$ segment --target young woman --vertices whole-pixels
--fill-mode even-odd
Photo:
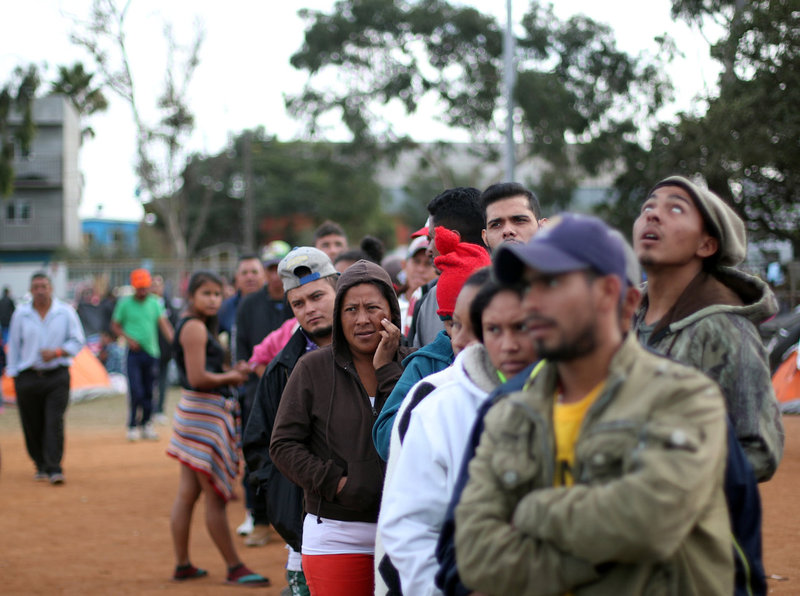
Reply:
[[[412,410],[409,420],[404,416],[398,419],[399,432],[405,434],[389,480],[384,488],[379,525],[379,532],[389,559],[398,572],[403,594],[441,594],[435,587],[434,579],[437,571],[436,546],[462,462],[462,457],[479,408],[499,385],[528,367],[536,358],[535,344],[527,330],[527,317],[522,307],[521,295],[519,289],[500,286],[496,281],[489,280],[474,294],[469,307],[469,326],[480,343],[474,343],[461,350],[452,366],[450,380],[433,391]]]
[[[274,464],[287,478],[304,489],[306,510],[302,540],[302,567],[313,596],[372,596],[374,590],[373,559],[377,517],[385,467],[371,440],[371,426],[402,371],[401,362],[411,349],[400,347],[400,314],[397,299],[389,276],[379,265],[361,259],[348,268],[339,279],[335,301],[332,345],[308,353],[299,360],[290,377],[282,396],[272,434],[270,452]]]
[[[224,351],[216,336],[216,316],[222,301],[223,282],[213,273],[201,271],[193,274],[188,285],[188,306],[175,331],[174,357],[180,373],[182,396],[174,415],[174,431],[167,453],[181,462],[178,493],[171,512],[171,527],[176,563],[173,579],[178,581],[204,577],[208,572],[191,565],[188,546],[192,514],[198,498],[203,494],[206,508],[206,527],[227,566],[226,584],[245,586],[267,586],[270,580],[246,567],[238,557],[226,516],[226,503],[233,497],[233,488],[239,469],[238,445],[240,434],[237,401],[232,397],[231,386],[240,385],[248,378],[249,366],[239,361],[232,370],[223,370]]]

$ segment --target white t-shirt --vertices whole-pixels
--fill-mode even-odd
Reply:
[[[320,517],[310,514],[306,514],[304,521],[302,547],[302,555],[360,554],[374,554],[374,547],[377,528],[377,523],[350,521],[343,521]]]

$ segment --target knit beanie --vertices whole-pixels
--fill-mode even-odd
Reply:
[[[437,314],[443,319],[449,319],[452,315],[458,294],[468,277],[475,271],[491,264],[491,260],[486,250],[478,245],[460,241],[460,236],[455,232],[444,227],[440,226],[435,228],[435,244],[439,254],[434,260],[434,264],[441,273],[436,288],[436,294],[438,306]]]
[[[719,241],[719,247],[716,254],[709,257],[715,264],[723,266],[736,266],[745,259],[747,247],[747,240],[744,222],[727,203],[714,193],[682,176],[671,176],[657,183],[648,194],[649,195],[658,188],[666,186],[677,186],[683,189],[689,194],[702,216],[708,232]]]

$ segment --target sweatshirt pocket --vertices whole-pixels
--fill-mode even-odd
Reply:
[[[364,460],[360,461],[347,463],[347,480],[341,492],[336,496],[335,501],[339,504],[348,509],[356,511],[377,511],[379,506],[382,487],[383,475],[380,464],[374,460]]]

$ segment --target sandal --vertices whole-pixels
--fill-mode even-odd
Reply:
[[[231,585],[254,587],[264,587],[270,585],[270,580],[266,577],[252,571],[241,562],[237,565],[229,568],[227,578],[225,583]]]
[[[185,580],[201,578],[206,576],[209,574],[205,569],[197,568],[190,563],[182,566],[176,566],[173,576],[173,581],[185,581]]]

